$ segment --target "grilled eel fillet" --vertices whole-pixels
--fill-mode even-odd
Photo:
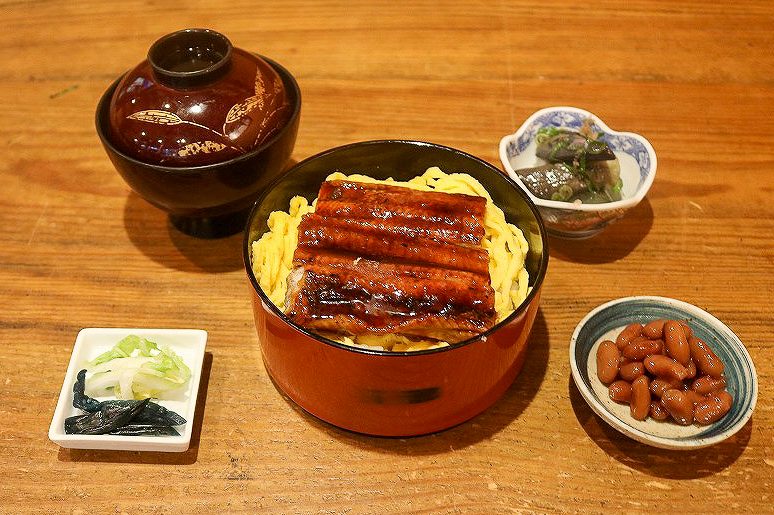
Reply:
[[[456,342],[483,332],[495,323],[494,292],[490,284],[488,252],[481,246],[486,199],[477,196],[417,191],[405,187],[344,181],[327,181],[321,187],[315,212],[304,216],[299,226],[299,240],[293,261],[294,267],[288,279],[287,315],[298,324],[313,330],[356,336],[366,334],[399,334],[411,337]]]

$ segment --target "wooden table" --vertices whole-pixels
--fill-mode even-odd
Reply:
[[[3,2],[0,38],[2,136],[0,218],[0,279],[2,342],[0,349],[0,511],[87,513],[211,513],[234,512],[315,513],[477,513],[602,511],[771,512],[774,501],[772,311],[773,285],[774,105],[774,4],[767,0],[726,2],[671,1],[525,2],[307,2],[188,2],[186,8],[162,2]],[[301,412],[275,389],[262,364],[240,252],[242,235],[211,241],[192,239],[170,228],[163,213],[133,194],[111,166],[94,131],[95,103],[111,81],[143,58],[150,44],[166,32],[203,25],[226,33],[236,45],[273,57],[295,73],[303,93],[303,108],[294,161],[348,142],[391,137],[428,140],[465,150],[500,167],[497,142],[540,107],[571,104],[594,112],[615,129],[638,131],[651,141],[659,156],[658,176],[645,201],[602,235],[583,242],[551,241],[551,260],[525,369],[503,398],[487,412],[460,426],[433,436],[405,439],[370,438],[338,430]],[[575,325],[590,309],[609,299],[638,294],[663,295],[696,304],[720,318],[738,334],[754,359],[761,387],[754,418],[733,438],[705,450],[682,452],[658,450],[628,439],[606,425],[584,403],[570,376],[567,345]],[[66,450],[47,440],[47,432],[75,336],[81,327],[198,327],[210,332],[193,445],[182,454]]]

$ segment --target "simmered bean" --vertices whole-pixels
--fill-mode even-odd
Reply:
[[[655,320],[648,323],[643,327],[642,332],[643,335],[651,339],[658,339],[663,337],[663,331],[666,320]]]
[[[684,366],[688,366],[691,356],[690,349],[687,338],[682,327],[677,321],[666,321],[663,327],[664,339],[666,354]]]
[[[658,354],[649,356],[643,362],[646,369],[652,374],[658,377],[674,379],[681,381],[688,376],[688,370],[678,362],[673,359],[663,355]]]
[[[683,327],[684,333],[687,339],[689,339],[693,336],[693,332],[691,328],[686,321],[682,320],[678,321],[678,323]]]
[[[661,402],[674,420],[681,425],[689,425],[693,423],[694,411],[694,405],[684,391],[674,389],[669,389],[662,395]]]
[[[709,424],[720,419],[730,410],[733,400],[725,389],[726,385],[723,363],[707,344],[694,336],[692,330],[686,321],[659,319],[644,325],[636,323],[626,326],[616,338],[615,342],[608,340],[601,343],[597,350],[597,373],[600,381],[608,385],[609,398],[614,401],[629,404],[631,415],[637,420],[645,420],[648,416],[659,421],[671,419],[680,425],[699,424]]]
[[[700,394],[690,389],[686,389],[688,390],[683,390],[686,395],[691,402],[695,405],[706,400],[706,396]]]
[[[657,378],[651,381],[650,387],[651,391],[656,397],[661,398],[666,390],[673,389],[679,389],[682,385],[681,381],[661,378]]]
[[[728,392],[724,390],[711,395],[705,400],[699,403],[695,407],[694,417],[697,424],[706,425],[715,422],[724,416],[730,409],[733,402],[733,398]]]
[[[689,341],[691,356],[696,363],[699,370],[704,374],[709,375],[715,378],[720,378],[724,370],[723,364],[705,342],[698,338],[692,337]]]
[[[605,384],[608,384],[615,380],[618,374],[618,365],[620,354],[617,346],[611,340],[606,340],[601,342],[597,350],[597,374],[600,381]]]
[[[716,378],[708,375],[704,375],[694,380],[691,386],[691,389],[704,396],[714,393],[725,388],[726,386],[726,382],[724,377]]]
[[[640,361],[649,355],[662,353],[663,343],[661,340],[654,340],[639,338],[632,341],[624,347],[622,353],[627,358],[634,361]]]
[[[669,413],[660,401],[652,401],[650,406],[649,415],[656,420],[660,421],[664,421],[670,417]]]
[[[688,366],[687,364],[686,368],[688,371],[688,376],[687,374],[686,379],[691,379],[696,377],[697,372],[697,368],[695,363],[693,359],[689,359]]]
[[[626,381],[631,382],[637,378],[645,373],[645,369],[643,363],[640,361],[633,361],[623,365],[619,369],[619,376]]]
[[[630,404],[630,412],[633,418],[637,420],[644,420],[648,415],[650,409],[651,397],[651,393],[649,389],[649,382],[647,376],[644,375],[637,378],[632,384],[632,390]]]
[[[623,402],[627,403],[630,401],[632,392],[632,387],[630,383],[624,380],[617,380],[610,384],[609,389],[609,398],[617,402]]]
[[[616,339],[616,344],[621,351],[629,342],[638,337],[641,336],[643,326],[639,323],[632,323],[624,328],[621,332]]]

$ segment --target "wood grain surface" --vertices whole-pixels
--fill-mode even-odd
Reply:
[[[0,1],[0,142],[0,513],[425,513],[598,512],[771,513],[774,500],[774,365],[772,337],[774,197],[774,4],[768,0],[579,2],[479,1],[285,2],[27,1]],[[200,25],[220,30],[237,46],[270,56],[294,72],[303,93],[302,119],[293,158],[295,162],[330,147],[361,140],[398,137],[427,140],[459,148],[500,166],[497,145],[537,108],[571,104],[594,112],[615,129],[636,131],[649,138],[659,156],[658,176],[646,200],[599,237],[580,242],[550,240],[551,260],[524,370],[501,400],[477,418],[441,434],[409,439],[379,439],[344,432],[306,415],[277,391],[262,365],[241,257],[241,235],[214,241],[197,240],[172,230],[163,213],[134,194],[115,171],[96,137],[93,119],[97,99],[114,79],[144,58],[150,43],[170,31]],[[590,309],[607,300],[639,293],[678,298],[708,310],[732,328],[748,348],[757,368],[761,394],[752,420],[732,438],[711,448],[689,452],[664,451],[640,444],[610,429],[583,401],[570,376],[568,345],[574,326]],[[66,450],[48,440],[47,433],[74,341],[80,327],[198,327],[210,333],[191,449],[181,454]]]

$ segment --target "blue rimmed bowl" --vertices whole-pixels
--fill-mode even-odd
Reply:
[[[582,109],[566,106],[558,106],[541,109],[528,118],[516,132],[501,138],[499,152],[505,171],[528,195],[538,208],[549,233],[562,238],[581,239],[596,235],[611,223],[621,218],[630,209],[638,204],[646,195],[655,177],[657,162],[655,151],[647,139],[635,133],[614,131],[594,114]],[[602,134],[600,138],[607,143],[618,159],[623,187],[621,192],[622,200],[600,204],[586,204],[542,199],[531,193],[514,170],[537,166],[544,163],[536,155],[536,134],[540,128],[552,126],[578,131],[586,119],[592,119],[594,129]]]
[[[693,305],[674,299],[651,296],[637,296],[613,300],[594,309],[581,320],[573,333],[570,344],[570,362],[573,379],[582,396],[597,415],[623,434],[643,443],[666,449],[688,450],[710,446],[731,437],[749,421],[757,401],[758,387],[756,371],[749,353],[734,332],[712,315]],[[730,412],[717,422],[708,426],[681,426],[671,422],[661,422],[648,418],[642,422],[631,418],[629,405],[617,403],[609,399],[607,386],[601,383],[596,376],[596,351],[600,342],[607,339],[613,340],[624,327],[635,322],[645,323],[658,319],[675,319],[686,320],[696,336],[706,342],[724,363],[727,389],[734,399]]]

